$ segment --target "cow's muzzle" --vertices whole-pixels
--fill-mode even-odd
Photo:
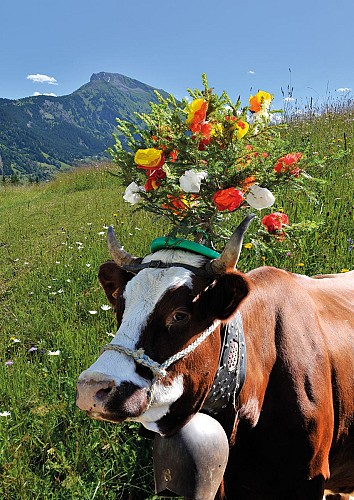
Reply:
[[[102,373],[89,370],[85,370],[80,376],[77,383],[77,393],[76,404],[80,409],[85,411],[93,418],[101,420],[107,420],[115,422],[121,422],[127,419],[138,417],[145,411],[147,404],[147,393],[146,388],[142,388],[130,382],[124,382],[117,385],[113,379]]]

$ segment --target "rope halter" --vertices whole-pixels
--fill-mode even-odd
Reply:
[[[204,331],[190,344],[185,348],[170,357],[161,364],[155,361],[145,354],[144,349],[141,348],[136,350],[131,349],[119,344],[111,343],[104,346],[101,351],[101,355],[104,351],[112,350],[126,355],[132,357],[135,362],[150,369],[154,376],[147,392],[148,396],[147,405],[143,413],[144,413],[150,408],[153,398],[154,387],[157,381],[167,376],[167,370],[170,365],[186,356],[192,352],[212,333],[213,333],[220,324],[220,321],[217,320],[208,328]],[[134,421],[134,417],[129,419]]]

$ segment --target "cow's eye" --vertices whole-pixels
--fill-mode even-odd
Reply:
[[[178,310],[171,314],[167,321],[168,326],[176,325],[180,326],[188,322],[190,318],[190,314],[187,312],[182,310]]]

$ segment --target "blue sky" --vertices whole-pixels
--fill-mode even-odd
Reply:
[[[247,101],[251,87],[254,92],[260,89],[275,93],[276,105],[282,105],[281,87],[286,91],[290,80],[294,90],[293,95],[301,107],[311,96],[318,101],[351,95],[354,88],[354,43],[353,30],[354,0],[338,0],[334,3],[327,0],[299,0],[295,2],[219,0],[181,0],[177,2],[157,0],[2,0],[0,6],[0,97],[15,99],[40,93],[69,94],[90,80],[91,74],[103,71],[121,73],[172,93],[180,98],[186,95],[186,87],[201,87],[201,73],[206,72],[210,83],[218,92],[225,89],[234,100],[239,94]]]

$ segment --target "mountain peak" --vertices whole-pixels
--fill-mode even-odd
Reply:
[[[123,89],[141,89],[143,90],[152,89],[152,87],[143,83],[139,81],[118,73],[99,72],[101,73],[93,73],[90,79],[90,83],[93,83],[97,81],[102,81],[110,84],[116,87]]]

